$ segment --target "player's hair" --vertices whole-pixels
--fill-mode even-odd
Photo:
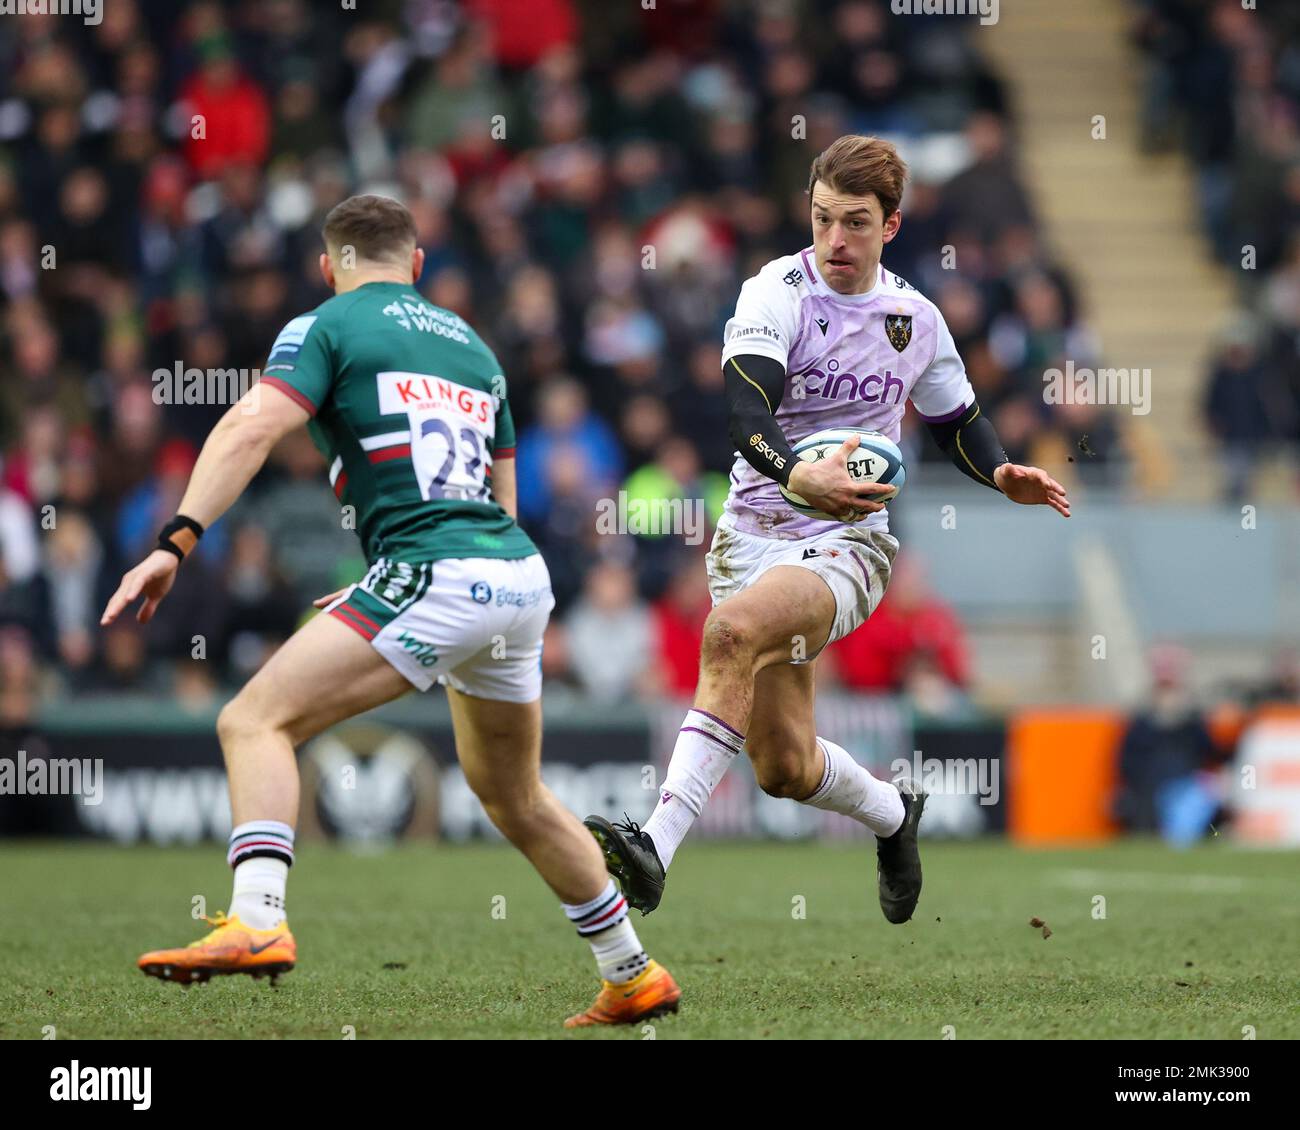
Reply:
[[[881,202],[885,219],[898,209],[909,170],[894,145],[877,137],[851,134],[842,136],[820,153],[812,163],[808,185],[810,196],[818,179],[837,192],[853,196],[864,196],[874,193]]]
[[[404,265],[417,241],[417,232],[415,222],[409,210],[397,200],[384,196],[366,194],[352,196],[335,206],[327,215],[322,230],[324,241],[332,254],[349,245],[354,248],[356,259],[374,262],[395,262]]]

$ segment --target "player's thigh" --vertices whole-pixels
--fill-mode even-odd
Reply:
[[[764,787],[784,781],[806,778],[815,754],[816,731],[815,716],[815,661],[804,664],[776,664],[763,669],[755,675],[753,706],[745,740],[745,749],[754,767],[756,777]]]
[[[222,726],[236,730],[269,729],[282,730],[295,746],[337,722],[397,698],[412,689],[411,684],[360,635],[335,616],[317,615],[295,633],[250,680],[222,714]]]
[[[764,668],[773,664],[785,664],[815,655],[829,636],[836,614],[836,602],[831,589],[815,572],[796,566],[778,565],[766,570],[754,583],[715,606],[706,625],[706,648],[713,648],[723,655],[740,640],[754,652],[756,667]]]
[[[542,715],[540,698],[527,702],[515,702],[477,697],[448,686],[447,695],[451,709],[457,755],[468,784],[486,807],[517,809],[532,803],[540,789]]]
[[[541,792],[541,645],[554,603],[548,570],[540,554],[524,558],[479,562],[472,567],[490,579],[490,618],[483,621],[479,631],[491,642],[461,659],[441,675],[451,707],[458,758],[470,786],[486,807],[516,812],[533,804]]]

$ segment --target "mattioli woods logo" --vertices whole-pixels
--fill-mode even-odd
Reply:
[[[905,383],[888,369],[883,374],[869,373],[861,376],[840,369],[840,362],[832,358],[825,363],[825,369],[811,366],[796,374],[793,382],[792,397],[797,400],[815,396],[825,399],[843,399],[882,404],[901,404],[905,395]]]

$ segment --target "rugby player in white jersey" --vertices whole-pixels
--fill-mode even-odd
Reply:
[[[881,264],[882,248],[898,234],[906,167],[893,146],[877,138],[849,135],[838,139],[813,161],[809,182],[813,246],[770,262],[745,283],[725,333],[723,360],[735,459],[731,491],[706,562],[714,607],[704,628],[697,693],[677,739],[656,808],[644,826],[592,816],[586,821],[630,904],[646,913],[658,906],[674,854],[734,758],[744,749],[765,792],[857,819],[877,836],[877,881],[881,909],[892,924],[911,918],[923,882],[916,834],[925,798],[914,780],[878,780],[834,742],[817,735],[814,717],[814,668],[821,648],[857,629],[880,603],[897,549],[880,496],[890,488],[853,482],[846,467],[856,436],[823,462],[803,462],[793,454],[792,444],[828,426],[880,432],[897,442],[907,399],[963,474],[1021,504],[1044,505],[1069,518],[1070,506],[1062,486],[1041,469],[1010,464],[976,398],[938,307]],[[777,486],[783,484],[839,523],[802,516],[784,501]]]

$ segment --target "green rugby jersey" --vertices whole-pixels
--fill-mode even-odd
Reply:
[[[373,281],[324,302],[311,313],[291,320],[277,337],[263,371],[262,381],[286,393],[311,414],[309,433],[330,464],[329,480],[339,501],[356,509],[356,528],[369,561],[385,556],[412,561],[473,557],[520,558],[537,552],[534,544],[492,496],[490,480],[492,460],[514,454],[515,434],[498,359],[461,317],[429,303],[410,285]]]

